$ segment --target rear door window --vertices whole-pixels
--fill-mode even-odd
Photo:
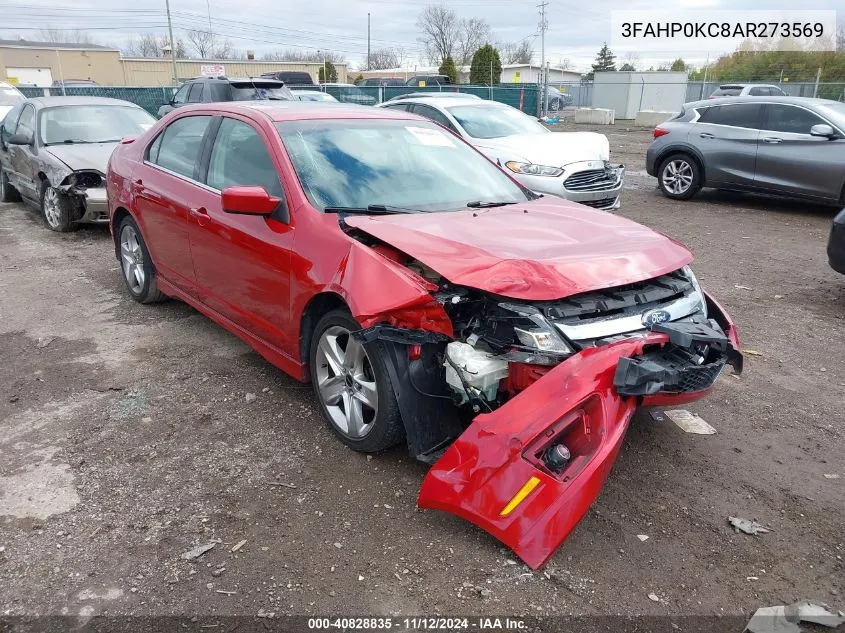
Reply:
[[[719,125],[754,129],[758,130],[761,110],[761,105],[757,103],[743,103],[709,107],[701,113],[698,122]]]
[[[809,135],[812,126],[827,123],[823,119],[811,112],[802,108],[783,104],[768,104],[765,110],[765,121],[762,129],[778,132]]]
[[[202,101],[203,89],[203,83],[194,83],[190,88],[187,99],[188,103],[197,103]]]
[[[178,119],[168,126],[160,137],[162,141],[156,140],[150,150],[150,161],[165,169],[196,181],[200,154],[205,133],[212,117],[208,116],[189,116]],[[155,157],[151,154],[154,149],[157,149]]]
[[[770,92],[769,88],[765,87],[754,87],[749,90],[749,96],[770,96]]]

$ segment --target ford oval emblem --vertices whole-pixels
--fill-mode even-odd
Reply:
[[[642,315],[642,322],[644,326],[651,327],[660,323],[666,322],[670,320],[671,316],[669,311],[659,309],[646,312]]]

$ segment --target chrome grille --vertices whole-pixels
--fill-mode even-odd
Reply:
[[[615,172],[609,172],[603,169],[597,169],[578,172],[565,179],[564,186],[567,190],[580,192],[599,191],[615,188],[618,184]]]

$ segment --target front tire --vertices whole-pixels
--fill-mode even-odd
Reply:
[[[41,213],[45,223],[49,229],[58,232],[68,232],[76,229],[79,226],[71,220],[70,204],[68,200],[62,197],[47,179],[43,180],[40,195],[40,203]]]
[[[157,303],[167,298],[157,287],[156,273],[138,225],[131,216],[126,216],[120,222],[117,232],[120,263],[124,281],[129,292],[133,299],[143,304]]]
[[[400,442],[404,436],[404,428],[386,363],[377,346],[359,343],[350,334],[362,328],[346,310],[337,309],[327,313],[317,324],[311,342],[309,358],[311,378],[315,393],[329,426],[345,445],[356,451],[369,453],[382,451]]]
[[[670,199],[681,200],[686,200],[692,197],[703,185],[699,163],[687,154],[677,153],[667,157],[661,163],[657,173],[659,186],[663,194]]]
[[[21,202],[21,197],[17,190],[10,184],[6,173],[0,167],[0,202]]]

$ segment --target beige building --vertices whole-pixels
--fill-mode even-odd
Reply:
[[[125,85],[119,50],[97,45],[55,44],[22,40],[0,40],[0,79],[15,84],[46,87],[59,80],[93,80],[102,85]]]
[[[0,80],[23,86],[48,87],[59,80],[91,80],[102,86],[168,86],[173,84],[171,59],[123,59],[119,50],[105,46],[81,44],[57,44],[21,40],[0,40]],[[266,72],[279,71],[306,71],[316,80],[321,63],[278,62],[243,60],[177,60],[178,80],[209,74],[222,74],[229,77],[256,77]],[[347,82],[347,65],[335,63],[339,82]]]

